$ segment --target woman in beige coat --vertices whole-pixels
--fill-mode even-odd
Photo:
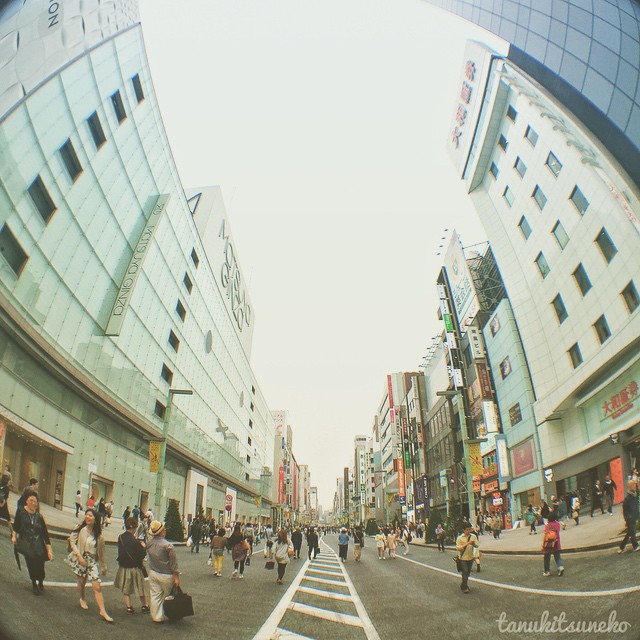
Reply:
[[[102,530],[98,514],[93,509],[87,509],[83,523],[72,532],[68,542],[71,549],[66,561],[72,568],[77,577],[77,583],[80,599],[80,608],[89,609],[85,597],[85,584],[90,578],[95,600],[99,608],[99,614],[107,623],[114,623],[112,619],[105,610],[104,599],[101,589],[101,577],[106,575],[107,569],[104,557],[104,540],[102,536]]]

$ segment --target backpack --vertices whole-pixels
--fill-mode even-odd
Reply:
[[[548,551],[552,551],[556,549],[558,538],[556,531],[550,528],[545,534],[543,545],[543,550]]]

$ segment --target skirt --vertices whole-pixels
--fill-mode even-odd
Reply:
[[[100,572],[94,556],[86,552],[82,555],[86,563],[84,566],[79,563],[77,556],[74,552],[70,552],[65,561],[72,569],[77,576],[86,578],[92,582],[100,582]]]
[[[120,589],[124,595],[145,596],[145,589],[144,576],[141,569],[137,567],[133,568],[123,567],[119,567],[114,580],[114,587]]]

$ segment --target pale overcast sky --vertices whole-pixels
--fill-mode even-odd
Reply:
[[[435,277],[442,263],[437,251],[445,228],[458,230],[466,247],[485,237],[445,151],[455,108],[466,38],[475,38],[507,51],[497,38],[420,0],[182,0],[140,0],[142,23],[154,84],[173,153],[184,187],[220,185],[255,315],[252,367],[270,409],[287,409],[294,434],[294,454],[299,463],[308,465],[322,505],[330,509],[338,475],[353,462],[353,439],[356,434],[370,434],[374,415],[385,390],[387,373],[416,370],[433,337],[442,329],[436,317]]]

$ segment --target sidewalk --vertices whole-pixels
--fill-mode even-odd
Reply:
[[[613,516],[596,514],[591,518],[588,513],[580,518],[580,525],[576,526],[573,520],[569,520],[564,530],[561,529],[560,538],[563,553],[601,550],[618,546],[622,540],[625,530],[621,507],[618,505],[613,508]],[[541,551],[544,526],[538,526],[536,535],[529,535],[529,527],[507,530],[503,530],[498,540],[494,539],[492,534],[486,534],[479,536],[480,548],[483,553],[493,554],[538,555]],[[421,541],[414,539],[411,544],[438,548],[435,543],[426,545]]]

